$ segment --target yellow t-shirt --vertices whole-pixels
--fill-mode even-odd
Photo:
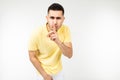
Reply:
[[[38,50],[39,50],[39,55],[37,56],[39,60],[41,63],[41,65],[45,71],[49,74],[57,74],[60,70],[61,72],[62,66],[61,59],[61,55],[62,53],[60,49],[55,42],[51,40],[47,37],[48,33],[46,26],[45,24],[44,26],[42,26],[38,28],[36,28],[38,29],[34,31],[32,35],[29,43],[28,50],[33,50],[31,51]],[[63,24],[57,32],[59,39],[63,42],[71,42],[70,31],[68,27],[64,25]]]

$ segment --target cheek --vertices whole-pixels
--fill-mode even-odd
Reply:
[[[62,25],[63,21],[59,21],[58,24],[59,26]]]
[[[51,26],[53,22],[52,21],[52,20],[48,20],[48,22]]]
[[[62,19],[61,18],[60,23],[63,23],[64,20]]]

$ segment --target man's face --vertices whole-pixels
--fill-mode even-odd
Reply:
[[[50,10],[47,16],[46,16],[49,28],[52,30],[53,28],[57,31],[61,26],[64,20],[64,16],[62,12],[63,11],[58,11]]]

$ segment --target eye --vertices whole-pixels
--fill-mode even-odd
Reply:
[[[61,17],[57,17],[56,19],[61,19]]]
[[[50,19],[54,19],[56,17],[51,16]]]

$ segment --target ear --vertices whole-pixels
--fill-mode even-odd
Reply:
[[[65,18],[63,15],[63,20],[64,22]]]
[[[65,17],[63,17],[64,19],[65,21]]]
[[[46,17],[47,22],[48,24],[48,14]]]
[[[48,14],[46,17],[47,21],[48,19]]]

